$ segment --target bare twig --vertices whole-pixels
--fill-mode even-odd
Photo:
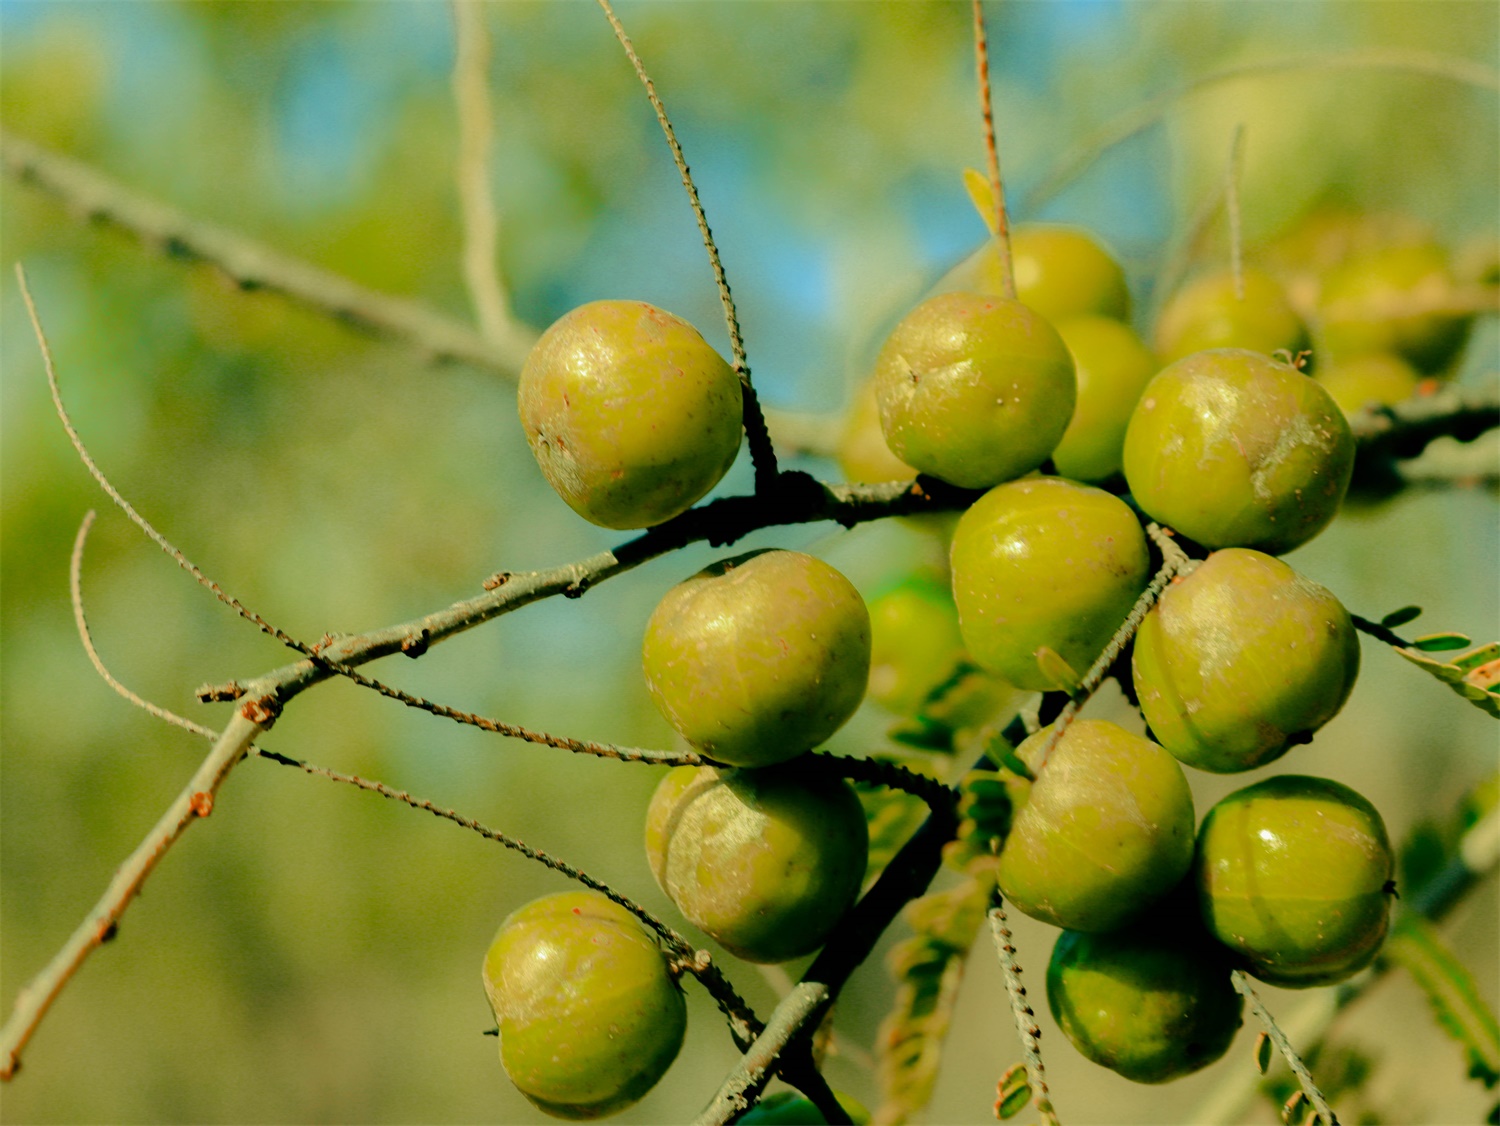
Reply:
[[[663,104],[631,41],[608,0],[597,0],[645,90],[661,127],[690,202],[717,286],[729,336],[734,367],[742,386],[744,427],[755,470],[757,492],[768,490],[777,473],[777,460],[755,390],[751,382],[750,371],[735,307],[722,263],[687,163]]]
[[[1017,1031],[1021,1044],[1028,1079],[1033,1095],[1033,1101],[1043,1122],[1049,1126],[1058,1126],[1058,1118],[1050,1100],[1040,1048],[1040,1031],[1020,978],[1021,968],[1015,961],[1015,951],[998,887],[991,890],[988,916]]]
[[[994,118],[986,33],[981,0],[971,0],[976,67],[988,173],[994,209],[993,223],[1003,296],[1014,301],[1016,294],[1008,216],[1000,168]]]
[[[1233,969],[1230,976],[1234,989],[1245,997],[1253,1013],[1262,1024],[1266,1032],[1295,1075],[1303,1091],[1326,1126],[1338,1126],[1338,1121],[1309,1071],[1274,1018],[1264,1006],[1243,971]]]
[[[0,131],[0,161],[6,173],[59,199],[86,220],[106,223],[132,234],[144,244],[181,260],[204,262],[220,270],[242,289],[272,292],[356,328],[406,342],[434,360],[470,363],[513,377],[518,373],[534,340],[531,331],[514,327],[505,337],[491,342],[463,323],[405,299],[378,292],[225,228],[196,218],[132,190],[83,163],[48,150],[7,131]]]
[[[498,265],[498,226],[490,179],[493,126],[488,74],[491,55],[489,34],[482,0],[452,0],[455,29],[455,59],[452,84],[459,127],[459,148],[456,175],[464,227],[463,272],[484,338],[495,344],[518,337],[520,331],[514,323]]]
[[[1363,461],[1414,458],[1437,437],[1453,437],[1460,441],[1470,441],[1487,431],[1500,426],[1500,394],[1492,390],[1484,392],[1453,386],[1429,395],[1414,396],[1403,402],[1361,411],[1350,418],[1350,425],[1358,444],[1359,458]]]

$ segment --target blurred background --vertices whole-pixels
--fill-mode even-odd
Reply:
[[[76,423],[104,470],[147,517],[229,590],[298,638],[391,625],[473,595],[490,572],[558,565],[621,540],[576,518],[546,486],[524,445],[509,378],[476,365],[433,366],[408,345],[374,339],[273,295],[241,292],[213,268],[175,261],[9,177],[0,186],[0,469],[3,473],[0,850],[0,1005],[51,957],[199,762],[206,745],[127,706],[92,672],[67,605],[67,554],[84,511],[101,508],[83,578],[97,643],[118,677],[146,697],[215,726],[228,712],[194,703],[193,688],[277,667],[286,653],[225,610],[145,541],[95,489],[57,426],[11,266],[24,261]],[[188,834],[53,1009],[0,1102],[6,1122],[539,1122],[499,1069],[478,971],[485,946],[508,911],[566,882],[466,832],[355,790],[252,759],[234,771],[209,821]],[[8,130],[173,206],[375,288],[473,322],[462,274],[451,8],[440,3],[33,3],[0,1],[0,120]],[[1098,127],[1175,85],[1226,66],[1368,48],[1432,52],[1492,69],[1500,62],[1500,11],[1492,2],[1078,2],[993,4],[989,12],[1002,161],[1016,217],[1085,224],[1124,260],[1143,317],[1168,250],[1222,174],[1235,125],[1245,124],[1242,220],[1252,250],[1322,203],[1415,216],[1457,253],[1493,242],[1500,206],[1495,93],[1409,69],[1310,67],[1244,77],[1186,98],[1041,203],[1033,193]],[[984,164],[966,3],[622,3],[620,12],[673,115],[725,259],[762,401],[781,411],[833,417],[847,401],[884,329],[984,235],[960,175]],[[501,269],[518,316],[538,330],[583,300],[639,297],[686,317],[727,352],[713,285],[676,175],[640,87],[594,4],[505,2],[488,5]],[[638,841],[656,771],[502,741],[333,682],[297,700],[264,741],[268,748],[411,790],[568,859],[685,927],[652,881]],[[639,635],[660,594],[718,554],[701,547],[658,561],[573,600],[538,604],[375,674],[452,705],[580,738],[669,746],[639,675]],[[1425,628],[1498,635],[1495,491],[1458,484],[1360,506],[1290,560],[1366,617],[1419,602]],[[1424,819],[1445,817],[1497,764],[1497,725],[1379,645],[1368,644],[1353,700],[1316,741],[1273,767],[1336,777],[1372,799],[1398,841]],[[1391,979],[1342,1018],[1337,1037],[1379,1064],[1358,1105],[1374,1122],[1478,1122],[1491,1105],[1408,981]],[[1064,1122],[1184,1122],[1216,1086],[1250,1068],[1250,1029],[1222,1063],[1165,1089],[1138,1087],[1081,1059],[1042,1015],[1049,1077]],[[992,949],[977,947],[928,1121],[988,1122],[998,1072],[1020,1058]],[[941,554],[922,529],[789,528],[745,541],[819,552],[869,592]],[[686,1121],[704,1105],[735,1058],[730,1038],[700,990],[689,986],[692,1034],[674,1070],[623,1122]],[[873,1106],[878,1093],[865,1061],[892,987],[877,955],[851,981],[837,1024],[849,1048],[829,1065],[834,1083]],[[1499,987],[1494,880],[1455,915],[1449,937],[1493,1005]],[[1492,316],[1477,328],[1460,379],[1494,384],[1500,349]],[[831,745],[846,754],[880,750],[890,719],[869,706]],[[1020,919],[1016,939],[1037,999],[1051,931]],[[764,1014],[776,996],[759,971],[730,963],[729,973]],[[1199,811],[1248,779],[1193,775]],[[749,487],[744,457],[719,491]],[[834,479],[832,462],[807,456],[796,463]],[[1266,989],[1277,1012],[1302,998]]]

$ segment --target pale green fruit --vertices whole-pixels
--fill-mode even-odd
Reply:
[[[838,464],[847,481],[858,483],[877,483],[912,480],[918,471],[903,462],[890,450],[881,427],[879,409],[873,381],[865,384],[857,391],[848,411],[837,449]]]
[[[1102,482],[1121,472],[1124,440],[1130,417],[1144,389],[1160,367],[1152,353],[1128,325],[1103,316],[1084,316],[1056,322],[1056,327],[1074,358],[1078,390],[1075,412],[1052,458],[1059,475],[1091,483]]]
[[[1282,349],[1294,354],[1308,346],[1307,330],[1278,282],[1260,270],[1242,270],[1243,297],[1237,296],[1232,272],[1224,271],[1199,277],[1172,297],[1156,323],[1154,346],[1164,364],[1205,349],[1240,348],[1268,355]]]
[[[1310,540],[1333,520],[1345,495],[1353,469],[1355,442],[1343,413],[1325,389],[1296,369],[1259,353],[1241,349],[1218,349],[1191,355],[1165,368],[1149,383],[1129,422],[1124,447],[1124,473],[1135,500],[1152,518],[1211,548],[1244,546],[1279,555]]]
[[[971,293],[946,293],[923,301],[894,328],[877,358],[874,376],[882,426],[889,448],[903,462],[949,483],[968,488],[986,488],[1036,469],[1052,454],[1072,415],[1077,392],[1072,359],[1060,337],[1045,319],[1019,302]]]
[[[1064,733],[1015,816],[999,860],[998,881],[1005,898],[1031,917],[1071,930],[1102,933],[1119,927],[1174,887],[1188,871],[1192,860],[1194,818],[1191,794],[1179,763],[1158,745],[1105,721],[1077,720]],[[1034,769],[1050,727],[1026,740],[1018,750],[1019,757]]]
[[[1346,415],[1353,415],[1369,405],[1388,405],[1403,402],[1415,393],[1421,378],[1408,363],[1393,354],[1376,352],[1334,361],[1320,368],[1317,378]]]
[[[949,585],[935,577],[921,574],[910,577],[871,600],[870,609],[872,638],[869,697],[898,714],[916,714],[932,690],[949,679],[963,656],[963,643],[956,610]]]
[[[650,616],[641,654],[648,690],[664,717],[687,741],[715,760],[739,766],[762,766],[792,758],[826,740],[853,714],[864,696],[869,677],[871,642],[869,615],[860,594],[844,576],[825,562],[801,553],[775,550],[749,553],[714,564],[671,589]]]
[[[1080,228],[1047,224],[1023,224],[1011,229],[1011,256],[1017,299],[1048,319],[1093,315],[1122,319],[1129,315],[1130,299],[1122,267],[1094,237]],[[992,239],[949,272],[934,288],[936,292],[967,291],[993,295],[1005,294],[999,253]]]
[[[483,984],[499,1027],[501,1063],[510,1079],[527,1098],[549,1114],[572,1119],[598,1118],[626,1108],[650,1090],[675,1060],[685,1036],[686,1001],[654,939],[631,913],[593,890],[544,896],[511,914],[503,923],[483,961]]]
[[[660,784],[649,807],[645,835],[648,860],[658,883],[687,919],[741,959],[758,963],[777,963],[809,953],[821,945],[857,896],[867,865],[868,838],[864,811],[851,786],[839,778],[800,779],[795,764],[764,769],[720,771],[714,768],[675,767]]]
[[[1275,760],[1295,741],[1312,734],[1338,712],[1350,694],[1359,669],[1359,640],[1348,613],[1331,593],[1273,557],[1252,550],[1228,549],[1213,553],[1190,574],[1171,584],[1138,630],[1133,655],[1133,679],[1143,713],[1155,738],[1184,764],[1219,773],[1247,770]]]
[[[737,457],[742,429],[742,397],[738,377],[690,324],[642,301],[597,301],[570,311],[545,331],[528,357],[520,375],[519,410],[527,440],[549,485],[581,516],[600,526],[621,529],[649,527],[678,515],[704,496],[724,475]]]
[[[1149,581],[1150,553],[1136,516],[1123,501],[1101,490],[1053,477],[1038,477],[997,486],[974,503],[960,519],[951,548],[952,579],[962,635],[972,659],[1017,687],[1034,690],[1071,689],[1103,650]],[[1042,650],[1046,649],[1062,659],[1075,675],[1067,676]]]
[[[1381,247],[1351,258],[1326,280],[1320,299],[1321,344],[1333,358],[1342,360],[1369,352],[1394,352],[1425,372],[1437,372],[1449,365],[1466,341],[1473,315],[1454,306],[1457,286],[1449,267],[1446,252],[1435,243]]]

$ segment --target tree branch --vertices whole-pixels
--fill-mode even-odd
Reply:
[[[1325,1126],[1338,1126],[1338,1121],[1321,1091],[1317,1086],[1311,1074],[1274,1018],[1264,1006],[1243,971],[1233,970],[1230,975],[1233,986],[1248,1002],[1252,1012],[1261,1023],[1272,1042],[1286,1061],[1296,1077],[1301,1088]]]
[[[1415,458],[1434,440],[1440,437],[1452,437],[1462,442],[1472,441],[1487,431],[1500,426],[1500,393],[1450,386],[1429,395],[1418,395],[1399,403],[1364,409],[1350,418],[1350,425],[1358,444],[1357,473],[1370,463]]]

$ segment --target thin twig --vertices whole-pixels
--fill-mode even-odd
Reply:
[[[755,471],[756,489],[760,493],[768,490],[777,475],[777,460],[755,390],[751,382],[750,371],[735,307],[722,263],[687,163],[663,104],[630,39],[608,0],[597,0],[646,92],[669,147],[692,208],[716,283],[729,336],[734,368],[742,386],[744,427]]]
[[[1452,437],[1460,441],[1471,441],[1483,433],[1500,426],[1500,393],[1452,386],[1428,395],[1414,396],[1400,403],[1363,410],[1350,417],[1350,425],[1358,444],[1359,459],[1367,463],[1384,459],[1405,459],[1417,457],[1436,437]]]
[[[459,128],[459,147],[456,176],[464,228],[463,272],[484,338],[496,344],[517,335],[498,264],[498,227],[490,176],[493,135],[493,121],[488,76],[491,55],[489,34],[482,0],[451,0],[455,25],[455,57],[452,85]]]
[[[1239,192],[1243,165],[1243,155],[1245,128],[1244,123],[1238,123],[1233,131],[1225,174],[1224,193],[1225,205],[1229,226],[1231,270],[1235,299],[1241,301],[1245,300],[1244,281],[1242,220]]]
[[[1338,1121],[1309,1071],[1274,1018],[1264,1006],[1244,973],[1239,970],[1232,970],[1230,977],[1235,990],[1245,997],[1253,1013],[1261,1023],[1275,1046],[1286,1061],[1298,1080],[1303,1091],[1326,1126],[1338,1126]]]
[[[1012,258],[1009,223],[1000,168],[993,112],[993,103],[986,33],[981,0],[971,0],[976,68],[988,172],[994,209],[993,223],[997,253],[999,258],[1002,295],[1011,301],[1017,297]]]
[[[535,339],[531,331],[515,325],[504,337],[491,342],[465,324],[412,301],[380,293],[221,226],[206,222],[138,193],[81,162],[50,151],[8,131],[0,130],[0,164],[8,175],[59,199],[84,220],[103,222],[134,235],[140,242],[173,258],[212,265],[242,289],[274,293],[355,328],[408,343],[433,360],[472,363],[514,379]]]
[[[1017,1032],[1021,1043],[1028,1079],[1033,1095],[1033,1102],[1046,1126],[1058,1126],[1059,1121],[1050,1099],[1040,1047],[1040,1031],[1020,978],[1021,968],[1014,960],[1015,949],[998,887],[991,890],[988,916]]]

